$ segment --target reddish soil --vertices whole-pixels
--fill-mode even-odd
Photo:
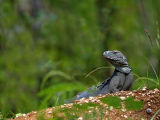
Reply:
[[[106,117],[105,116],[104,120],[124,120],[150,120],[155,113],[160,109],[160,90],[156,89],[152,90],[148,90],[147,88],[143,88],[143,89],[135,91],[123,91],[111,94],[107,94],[102,96],[92,97],[91,97],[88,99],[82,99],[78,101],[75,101],[75,103],[80,104],[91,102],[99,103],[100,105],[104,105],[105,108],[107,106],[98,99],[112,95],[113,96],[118,96],[123,99],[124,98],[131,96],[135,97],[136,100],[144,101],[144,107],[141,109],[137,111],[126,111],[124,107],[123,109],[123,104],[121,110],[112,108],[111,107],[109,111],[102,111],[104,112]],[[32,112],[25,114],[19,117],[17,117],[13,120],[36,120],[38,115],[39,115],[39,112],[33,111]],[[54,118],[54,116],[52,116],[52,111],[53,111],[57,108],[53,107],[43,110],[42,110],[45,116],[45,119],[50,118]],[[63,108],[65,107],[70,108],[71,108],[73,104],[73,103],[69,104],[66,104],[59,106]],[[160,120],[160,112],[159,112],[154,119],[155,120]],[[79,117],[78,120],[85,120],[81,117]],[[148,113],[150,112],[147,113],[147,110],[151,110],[152,112]],[[97,118],[97,120],[100,120],[100,118]],[[61,114],[60,115],[61,117]],[[109,119],[106,119],[107,118]]]

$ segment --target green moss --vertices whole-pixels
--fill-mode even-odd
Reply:
[[[68,118],[70,120],[74,120],[78,118],[78,117],[75,113],[73,116],[73,113],[67,112],[65,114],[66,118]]]
[[[106,98],[101,98],[101,101],[104,103],[110,105],[108,106],[113,106],[114,108],[121,109],[122,107],[121,102],[123,101],[118,97],[114,96],[110,96]]]
[[[93,120],[97,120],[97,115],[96,111],[93,111],[92,114],[92,118]]]
[[[85,113],[83,118],[85,119],[83,120],[89,120],[89,118],[92,118],[92,115],[87,113]]]
[[[103,109],[101,107],[99,110],[99,115],[101,119],[104,117]]]
[[[59,111],[60,112],[66,113],[69,112],[74,112],[76,111],[72,108],[60,108]]]
[[[57,112],[53,112],[53,120],[64,120],[63,112],[62,115],[63,116],[61,116],[57,114],[62,113],[59,111],[55,111]]]
[[[62,117],[57,116],[52,120],[64,120],[64,118]]]
[[[71,120],[73,120],[77,118],[78,118],[78,117],[81,113],[89,110],[96,107],[100,107],[100,105],[96,103],[86,103],[81,105],[79,104],[75,104],[71,107],[73,108],[60,108],[60,107],[56,109],[53,111],[53,115],[54,119],[60,119],[60,116],[58,116],[59,113],[62,114],[67,118]]]
[[[49,119],[45,119],[48,120],[55,120],[52,118],[47,118]]]
[[[144,107],[144,102],[142,101],[135,101],[134,97],[130,97],[125,100],[126,109],[129,110],[139,110]]]
[[[43,112],[38,112],[37,117],[38,120],[44,120],[45,118],[45,113]]]
[[[87,110],[93,107],[94,108],[100,106],[99,104],[95,103],[86,103],[81,105],[79,104],[74,104],[72,108],[76,110]]]
[[[53,116],[54,120],[63,120],[64,118],[64,117],[69,119],[72,120],[76,119],[77,117],[78,116],[74,113],[76,112],[74,109],[70,108],[62,108],[58,107],[60,108],[54,110],[53,112]],[[73,115],[74,114],[76,115]],[[60,117],[60,115],[61,115],[61,116]]]

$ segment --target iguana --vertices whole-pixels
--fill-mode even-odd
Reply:
[[[131,69],[126,58],[121,52],[116,50],[111,50],[113,51],[105,51],[103,54],[104,58],[112,64],[115,68],[113,75],[108,79],[105,80],[96,87],[91,87],[86,91],[82,92],[75,97],[74,100],[78,100],[84,97],[87,98],[91,96],[96,96],[100,94],[104,94],[117,92],[123,90],[128,90],[130,89],[133,82],[133,76],[131,70]]]

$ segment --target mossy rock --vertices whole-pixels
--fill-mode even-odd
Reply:
[[[95,108],[98,107],[100,108],[100,105],[96,103],[86,103],[84,104],[75,104],[71,107],[73,108],[59,108],[53,111],[53,113],[54,119],[58,120],[62,118],[62,116],[70,119],[71,120],[75,120],[73,119],[79,118],[77,117],[81,114],[85,114],[83,115],[87,114],[86,115],[85,117],[87,118],[89,116],[91,116],[85,112],[89,112],[87,111],[91,110]],[[60,114],[61,116],[59,116]]]

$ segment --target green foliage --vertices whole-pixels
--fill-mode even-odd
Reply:
[[[144,106],[144,102],[142,101],[135,101],[135,98],[133,97],[128,97],[125,101],[125,106],[127,110],[139,110],[143,108]]]
[[[49,100],[52,98],[53,100],[51,101],[53,102],[54,99],[54,103],[56,100],[57,99],[59,103],[55,104],[58,105],[61,103],[65,103],[63,102],[65,101],[61,102],[63,101],[60,101],[59,97],[66,97],[61,100],[66,100],[65,99],[69,98],[69,95],[68,97],[64,95],[66,95],[66,91],[67,92],[73,93],[73,91],[81,91],[86,88],[85,87],[85,86],[79,83],[62,83],[60,84],[54,85],[50,87],[44,89],[39,92],[38,95],[41,99],[42,98],[40,107],[42,108],[47,107],[48,103],[49,105]],[[54,105],[53,103],[51,105],[53,106]]]
[[[110,97],[102,98],[101,97],[101,101],[104,103],[110,105],[108,106],[113,106],[114,108],[121,109],[122,105],[121,106],[122,102],[121,104],[122,101],[119,97],[115,96],[108,96]]]
[[[42,89],[47,81],[47,79],[48,81],[50,77],[54,77],[58,75],[59,76],[63,77],[68,80],[71,80],[71,77],[63,72],[59,71],[51,71],[48,73],[47,74],[43,79],[41,85],[41,89]]]
[[[160,48],[160,32],[159,1],[129,1],[125,0],[121,1],[93,0],[80,0],[82,1],[70,0],[67,1],[63,0],[41,0],[40,8],[36,10],[36,7],[27,0],[0,0],[0,81],[0,112],[7,117],[10,117],[9,113],[23,113],[55,105],[63,104],[65,100],[71,98],[79,92],[90,86],[102,81],[111,75],[112,70],[104,69],[97,71],[85,79],[85,75],[94,69],[100,66],[106,67],[109,64],[102,58],[102,51],[110,49],[117,49],[123,52],[127,56],[133,72],[138,74],[140,76],[135,76],[136,79],[132,89],[138,89],[144,86],[151,88],[160,88],[160,73],[159,66],[160,56],[159,52]],[[144,33],[144,28],[147,29],[148,33]],[[139,9],[139,7],[143,7],[145,9]],[[35,0],[30,1],[34,2]]]
[[[52,84],[52,81],[54,81],[56,76],[64,77],[62,78],[65,79],[69,82],[74,81],[71,79],[73,79],[72,77],[68,75],[63,72],[59,71],[52,71],[47,74],[46,75],[42,81],[41,87],[41,91],[38,94],[39,97],[42,98],[40,108],[48,107],[46,106],[49,105],[49,99],[50,100],[53,102],[51,105],[50,103],[51,106],[56,105],[58,105],[64,103],[64,100],[73,96],[75,90],[76,91],[81,91],[85,89],[86,87],[86,86],[78,82],[66,83],[61,83],[54,85],[55,84],[51,85],[48,85],[48,87],[44,88],[46,83],[50,83],[47,81],[50,80]],[[66,94],[68,91],[69,95],[67,96]],[[54,103],[55,103],[56,104],[52,104]],[[50,79],[51,78],[53,79]]]

